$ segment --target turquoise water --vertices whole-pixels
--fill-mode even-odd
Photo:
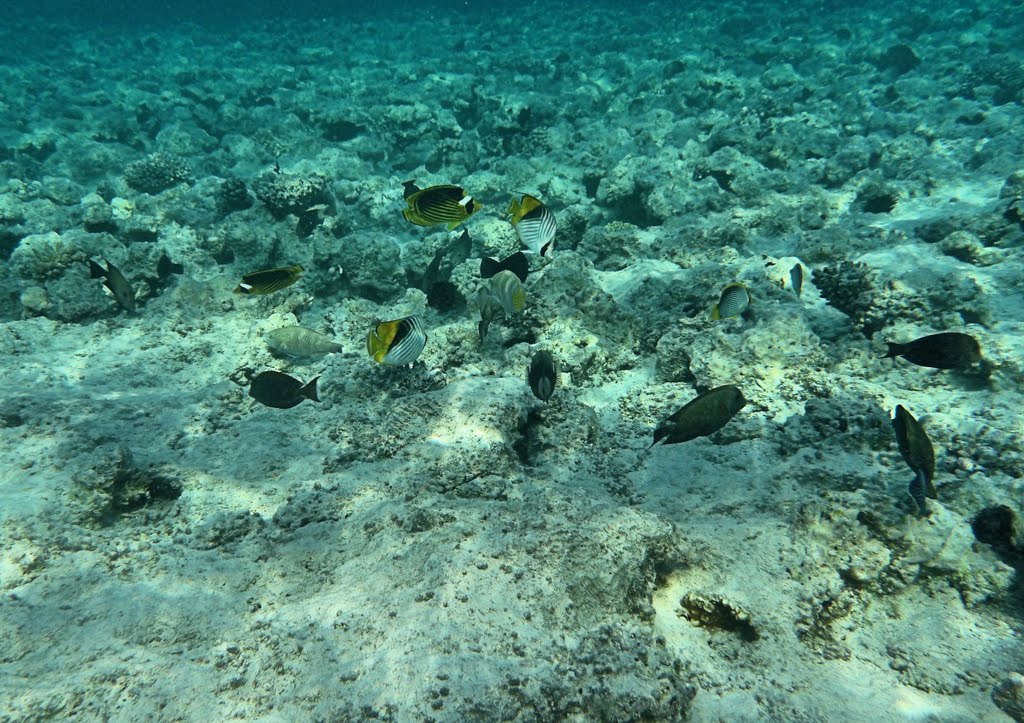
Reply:
[[[0,403],[0,720],[524,721],[739,720],[1019,720],[1024,716],[1022,402],[1024,198],[1022,8],[1010,3],[892,5],[703,3],[264,3],[12,6],[0,30],[0,319],[5,387]],[[947,331],[960,336],[926,340],[888,359],[889,347]]]

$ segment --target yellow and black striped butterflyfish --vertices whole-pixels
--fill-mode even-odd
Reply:
[[[416,361],[423,349],[427,340],[427,336],[418,317],[412,316],[395,320],[380,322],[367,334],[367,351],[370,357],[379,364],[398,366],[408,365]]]
[[[243,276],[241,281],[234,291],[238,293],[250,295],[257,295],[273,293],[289,286],[295,282],[304,270],[301,265],[296,264],[292,266],[262,270],[250,273]]]
[[[458,185],[439,185],[421,189],[415,186],[414,181],[408,181],[404,183],[405,189],[404,196],[409,208],[403,209],[403,216],[407,221],[420,226],[431,226],[439,224],[446,224],[449,230],[453,230],[482,208],[483,204],[477,201]]]

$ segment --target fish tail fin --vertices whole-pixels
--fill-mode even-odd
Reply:
[[[480,270],[480,274],[482,278],[490,278],[492,277],[502,270],[501,264],[493,258],[485,257],[481,259]]]
[[[317,383],[320,377],[318,376],[312,379],[302,387],[299,389],[299,395],[316,402],[320,401],[317,390]]]
[[[716,303],[712,308],[710,316],[711,320],[718,320],[721,318],[720,314],[719,305]]]
[[[108,272],[93,259],[89,258],[88,261],[90,272],[90,278],[105,278]]]
[[[888,347],[888,352],[880,359],[893,358],[903,355],[905,349],[905,345],[891,342],[886,342]]]

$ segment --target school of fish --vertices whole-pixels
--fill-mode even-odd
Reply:
[[[506,215],[524,249],[504,259],[481,257],[477,298],[479,339],[483,344],[493,321],[523,313],[527,304],[526,283],[531,269],[528,253],[542,259],[551,259],[558,225],[554,214],[537,196],[522,194],[510,202]],[[485,206],[458,185],[448,184],[421,188],[412,180],[403,183],[404,219],[418,226],[445,225],[449,231],[464,226],[461,236],[447,249],[437,250],[421,277],[420,288],[428,294],[449,283],[446,273],[471,256],[472,242],[464,223]],[[644,456],[660,444],[678,444],[717,433],[749,403],[738,386],[727,384],[704,391],[656,425],[651,443],[640,456]],[[940,332],[904,342],[887,342],[888,351],[883,358],[901,359],[918,366],[943,370],[986,371],[980,345],[974,337],[962,332]],[[891,418],[897,449],[913,475],[907,490],[919,516],[929,515],[926,499],[936,499],[934,448],[922,424],[902,405],[896,405]],[[418,360],[429,337],[418,315],[377,322],[366,334],[366,354],[379,365],[408,368]],[[318,402],[318,375],[306,382],[282,371],[241,368],[232,378],[249,386],[248,394],[254,401],[271,408],[290,409],[307,400]],[[342,351],[342,345],[319,331],[294,325],[272,329],[264,339],[273,354],[284,357],[314,359]],[[304,270],[300,264],[257,270],[243,275],[234,290],[236,294],[257,296],[275,293],[298,282]],[[559,365],[549,350],[537,349],[527,367],[526,382],[535,397],[546,404],[552,398],[559,383]],[[91,278],[99,278],[119,306],[130,315],[137,311],[134,289],[120,269],[108,260],[87,259]],[[710,311],[710,319],[716,322],[747,317],[753,301],[746,284],[736,281],[724,285]],[[296,232],[299,237],[309,236],[324,219],[327,206],[317,205],[300,214]],[[800,298],[806,273],[800,262],[789,268],[789,288]],[[184,270],[164,254],[157,264],[157,277],[162,281]],[[442,264],[447,256],[450,270],[442,274]]]

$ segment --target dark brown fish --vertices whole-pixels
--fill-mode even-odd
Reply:
[[[724,385],[712,389],[696,397],[662,422],[655,428],[653,446],[664,439],[666,444],[676,444],[712,434],[726,425],[745,405],[747,401],[740,390],[734,385]]]
[[[533,356],[528,371],[528,383],[535,396],[542,401],[547,402],[552,395],[558,380],[558,368],[553,356],[547,350],[540,350]]]
[[[956,332],[945,332],[924,336],[904,344],[887,342],[889,348],[887,353],[883,358],[901,357],[915,365],[943,369],[966,369],[981,361],[981,352],[979,342],[968,334]]]
[[[260,373],[251,378],[249,396],[264,405],[276,408],[286,409],[299,405],[305,398],[319,403],[316,387],[319,377],[315,377],[307,383],[279,371],[269,370]]]
[[[933,482],[935,470],[935,458],[933,446],[922,425],[901,405],[896,406],[892,422],[899,450],[904,460],[915,475],[909,486],[909,492],[917,507],[919,515],[924,516],[928,514],[924,497],[937,499],[937,492]]]
[[[134,291],[122,272],[108,260],[104,258],[106,269],[91,259],[88,260],[91,278],[103,278],[105,287],[110,290],[114,298],[123,309],[129,312],[135,312],[136,306]]]

